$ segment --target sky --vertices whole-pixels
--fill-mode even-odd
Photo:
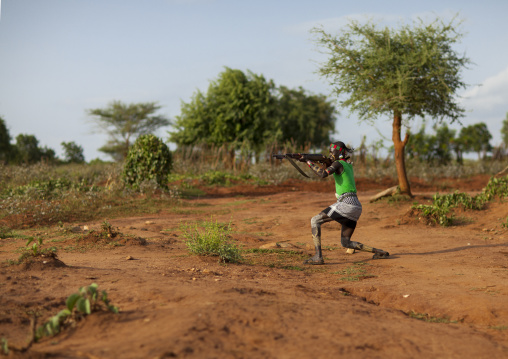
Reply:
[[[335,36],[352,18],[362,22],[372,20],[383,26],[395,27],[401,24],[410,24],[418,17],[428,21],[438,18],[448,20],[457,14],[462,21],[460,29],[464,36],[455,49],[470,58],[474,64],[462,71],[462,79],[471,86],[459,92],[461,103],[468,112],[461,121],[464,126],[484,122],[493,136],[491,144],[495,146],[501,143],[500,129],[508,111],[508,1],[490,0],[426,0],[356,0],[76,0],[0,0],[0,116],[4,119],[13,139],[19,134],[36,135],[41,147],[46,146],[55,150],[58,156],[63,157],[61,142],[73,141],[83,147],[86,160],[109,158],[97,150],[107,141],[107,135],[98,132],[86,110],[105,107],[115,99],[124,103],[157,102],[161,107],[159,113],[171,119],[179,115],[182,102],[189,102],[198,89],[205,93],[209,84],[227,67],[244,71],[249,70],[290,88],[302,87],[311,93],[324,94],[336,101],[326,80],[316,73],[327,57],[318,46],[309,29],[320,26]],[[332,137],[358,147],[364,135],[368,145],[384,138],[387,146],[391,145],[391,120],[388,116],[375,122],[375,126],[359,123],[356,116],[341,108],[336,125],[338,132]],[[160,129],[157,135],[166,140],[171,127]],[[411,130],[418,131],[422,121],[414,121]],[[449,126],[460,130],[459,123]]]

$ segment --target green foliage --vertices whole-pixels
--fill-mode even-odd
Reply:
[[[345,275],[345,277],[341,277],[340,280],[347,281],[359,281],[366,278],[371,277],[373,277],[366,272],[365,266],[369,264],[363,262],[356,262],[351,266],[350,266],[343,270],[335,272],[332,274]]]
[[[319,28],[312,31],[318,36],[317,42],[329,51],[329,59],[320,69],[320,74],[331,80],[334,85],[334,90],[338,96],[348,95],[340,104],[360,114],[361,119],[374,119],[381,114],[389,114],[393,115],[394,111],[404,114],[409,118],[422,117],[427,114],[434,118],[448,117],[455,120],[462,116],[465,111],[454,97],[456,91],[467,86],[460,79],[460,71],[469,64],[470,60],[453,49],[453,45],[459,41],[461,36],[457,31],[453,19],[448,25],[437,20],[429,24],[424,24],[420,18],[411,25],[403,25],[398,29],[379,29],[372,22],[362,25],[355,21],[351,21],[336,38]]]
[[[457,321],[453,321],[446,317],[442,318],[437,317],[433,317],[426,313],[419,313],[412,311],[408,313],[409,317],[428,322],[433,323],[447,323],[445,324],[453,323],[457,323]]]
[[[211,219],[210,221],[202,222],[200,227],[197,223],[193,225],[188,224],[180,226],[185,238],[187,239],[186,244],[191,253],[202,256],[218,256],[220,262],[227,263],[236,263],[242,260],[240,250],[232,240],[230,234],[232,230],[231,223],[225,225]]]
[[[404,155],[407,139],[401,140],[402,126],[415,118],[429,116],[433,119],[440,120],[448,117],[452,122],[464,116],[465,111],[455,95],[459,90],[468,86],[461,80],[461,70],[469,64],[470,60],[453,49],[453,45],[459,41],[461,37],[457,30],[453,19],[448,25],[437,20],[430,24],[424,24],[422,20],[414,22],[412,26],[404,25],[397,29],[378,29],[375,24],[369,23],[362,25],[353,20],[335,37],[318,28],[313,30],[317,37],[317,42],[328,50],[329,60],[320,67],[319,73],[331,82],[342,107],[359,114],[360,120],[374,121],[381,116],[388,116],[393,119],[394,147],[400,189],[402,193],[411,194],[405,168]]]
[[[93,283],[89,286],[81,287],[78,292],[70,295],[66,301],[66,308],[62,310],[57,314],[51,318],[36,330],[35,335],[35,342],[46,336],[52,336],[58,334],[62,329],[91,314],[98,311],[109,311],[117,314],[120,310],[115,306],[111,305],[107,295],[106,291],[99,292],[97,283]]]
[[[507,112],[506,117],[502,122],[501,135],[502,140],[504,144],[505,148],[508,148],[508,114]]]
[[[466,209],[477,210],[483,209],[486,202],[487,198],[482,194],[475,196],[470,196],[469,194],[463,193],[457,191],[451,194],[443,195],[437,194],[433,196],[433,205],[437,207],[443,208],[447,208],[461,206]]]
[[[465,152],[477,152],[479,160],[481,157],[482,152],[485,158],[486,151],[492,151],[492,146],[490,145],[490,141],[492,137],[485,123],[483,122],[465,127],[461,129],[458,140],[459,147]]]
[[[325,95],[308,94],[303,88],[291,89],[281,85],[277,90],[276,106],[272,132],[275,141],[279,143],[291,142],[295,146],[302,148],[307,146],[318,147],[327,146],[331,141],[330,136],[334,132],[336,119],[335,115],[336,111],[335,107],[332,103],[328,101]]]
[[[13,236],[14,235],[13,231],[9,227],[2,225],[0,225],[0,239],[5,239]]]
[[[299,146],[320,146],[330,141],[329,137],[334,130],[335,122],[335,107],[322,95],[309,94],[301,88],[293,90],[283,86],[276,88],[272,80],[267,81],[262,75],[257,75],[247,70],[246,74],[240,70],[226,68],[219,76],[217,80],[211,83],[206,93],[197,91],[189,103],[182,103],[180,116],[176,116],[175,131],[170,132],[170,141],[176,143],[179,147],[193,145],[200,146],[202,151],[206,151],[212,147],[227,146],[230,151],[230,162],[234,160],[235,151],[239,151],[249,158],[254,153],[258,155],[265,150],[266,146],[275,142],[283,143],[290,141]]]
[[[127,155],[133,139],[141,135],[153,133],[160,128],[169,125],[169,120],[163,116],[153,114],[161,108],[155,102],[143,103],[124,104],[120,101],[112,101],[105,109],[90,109],[86,111],[90,115],[98,128],[109,136],[108,143],[98,150],[107,154],[117,161],[123,160]]]
[[[0,118],[0,162],[7,162],[11,159],[12,151],[12,145],[10,144],[11,138],[9,131],[6,125],[5,121],[1,116]]]
[[[19,258],[17,263],[22,263],[25,261],[35,257],[57,257],[57,248],[53,247],[43,248],[43,238],[36,239],[32,237],[27,241]]]
[[[448,216],[452,208],[460,206],[467,210],[482,210],[487,202],[497,197],[503,199],[508,197],[508,176],[497,178],[492,177],[489,181],[487,185],[480,194],[474,196],[456,191],[452,194],[442,195],[437,194],[433,196],[433,205],[413,205],[412,209],[416,211],[418,216],[425,218],[428,222],[444,226],[449,226],[454,222],[453,214]]]
[[[62,142],[61,145],[63,147],[64,151],[64,161],[67,163],[81,163],[85,162],[85,158],[83,153],[83,149],[79,144],[78,146],[75,142],[71,141],[72,142]]]
[[[0,345],[1,351],[1,353],[5,355],[9,355],[9,351],[8,340],[6,338],[2,337],[1,342],[1,347]]]
[[[410,136],[406,148],[408,157],[435,164],[445,164],[450,162],[452,153],[455,149],[455,130],[450,130],[446,124],[439,126],[435,125],[433,128],[436,134],[432,135],[425,134],[425,126],[422,126],[419,132]]]
[[[16,143],[12,149],[13,153],[14,162],[18,164],[33,164],[41,161],[54,162],[56,159],[56,155],[54,150],[46,147],[39,147],[39,142],[37,138],[33,135],[19,134],[16,138]]]
[[[153,180],[161,187],[167,187],[167,177],[172,168],[172,156],[166,144],[154,135],[142,135],[136,141],[129,151],[124,165],[122,177],[124,182],[130,187],[134,189],[139,189],[142,182]]]
[[[506,177],[501,177],[497,178],[493,177],[490,179],[487,185],[484,189],[482,194],[487,200],[491,200],[496,197],[503,199],[504,198],[508,197],[508,176],[504,176]]]
[[[170,133],[170,140],[180,145],[200,144],[213,145],[231,144],[234,149],[239,149],[245,142],[250,149],[257,148],[264,143],[265,136],[269,130],[268,126],[274,110],[271,92],[274,86],[272,81],[266,81],[264,77],[250,72],[246,74],[239,70],[227,68],[219,76],[217,80],[211,83],[206,94],[197,91],[190,103],[182,103],[181,115],[176,117],[175,127],[176,131]]]
[[[444,227],[450,226],[453,222],[453,216],[448,216],[450,211],[449,207],[439,207],[432,205],[425,205],[422,204],[418,205],[413,205],[412,209],[416,210],[419,214],[417,215],[424,218],[429,222],[434,224],[438,224]]]

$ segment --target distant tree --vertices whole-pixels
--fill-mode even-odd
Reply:
[[[462,148],[464,152],[476,152],[478,155],[478,159],[482,159],[482,154],[485,159],[487,152],[492,150],[492,147],[490,143],[492,136],[489,131],[487,125],[482,122],[476,124],[465,127],[462,128],[459,135],[459,140],[461,144]]]
[[[275,117],[273,122],[273,133],[276,141],[281,142],[291,141],[298,146],[302,148],[307,145],[314,147],[320,147],[327,145],[331,142],[330,137],[335,130],[336,112],[335,106],[328,101],[325,95],[308,94],[301,86],[297,89],[290,89],[284,86],[280,86],[277,91],[278,95],[275,104]]]
[[[175,131],[170,132],[170,141],[179,145],[193,145],[200,144],[220,146],[225,144],[230,146],[233,150],[245,146],[254,151],[259,150],[265,141],[265,136],[269,135],[270,122],[273,118],[274,108],[274,99],[271,93],[274,87],[273,82],[265,80],[263,76],[255,74],[249,71],[245,74],[240,70],[227,68],[219,75],[218,79],[210,83],[206,95],[198,90],[193,96],[189,103],[182,103],[181,115],[177,117],[174,125]]]
[[[106,108],[90,109],[86,111],[92,118],[96,125],[109,136],[108,142],[98,150],[107,154],[117,161],[124,160],[131,145],[138,136],[145,134],[151,134],[160,128],[170,124],[169,120],[163,116],[155,114],[161,107],[154,102],[125,104],[120,101],[112,101]]]
[[[502,123],[501,134],[502,142],[504,143],[504,147],[507,148],[508,148],[508,112],[506,115],[505,121],[504,119]]]
[[[83,149],[79,144],[78,146],[75,142],[71,141],[72,142],[62,142],[61,145],[63,147],[64,153],[64,161],[68,163],[84,163],[85,161],[84,152],[83,154]]]
[[[0,116],[0,162],[4,162],[4,163],[8,162],[11,158],[12,154],[11,136],[10,135],[4,119]]]
[[[428,115],[434,119],[442,120],[448,117],[452,122],[463,116],[464,110],[459,104],[455,96],[456,91],[467,86],[460,78],[461,71],[471,61],[453,50],[453,46],[462,37],[455,29],[455,18],[447,25],[438,20],[426,25],[420,20],[411,26],[404,25],[398,30],[387,28],[379,29],[373,24],[362,25],[352,20],[337,38],[327,33],[322,29],[313,29],[318,37],[317,41],[329,51],[329,59],[320,69],[320,74],[330,80],[338,97],[346,96],[340,103],[342,107],[359,114],[361,120],[373,121],[382,115],[390,115],[392,119],[392,136],[400,193],[412,195],[406,172],[404,151],[409,139],[409,132],[402,141],[401,134],[402,126],[416,117],[424,117]]]

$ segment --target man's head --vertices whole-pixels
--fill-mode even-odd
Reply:
[[[349,157],[349,153],[353,151],[353,150],[349,148],[341,141],[336,141],[338,142],[333,142],[330,146],[329,151],[330,149],[330,157],[334,160],[344,159],[348,159]]]

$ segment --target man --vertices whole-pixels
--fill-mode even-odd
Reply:
[[[337,202],[331,205],[312,218],[311,223],[312,234],[316,252],[314,256],[304,261],[304,264],[319,265],[324,263],[321,247],[321,225],[334,220],[341,224],[341,245],[346,248],[374,253],[373,258],[389,258],[389,253],[382,250],[367,246],[359,242],[350,241],[362,211],[362,206],[358,199],[353,170],[349,155],[353,150],[348,147],[343,142],[339,141],[330,144],[330,155],[331,165],[325,169],[310,160],[305,160],[310,168],[319,176],[323,178],[333,174],[335,182]]]

